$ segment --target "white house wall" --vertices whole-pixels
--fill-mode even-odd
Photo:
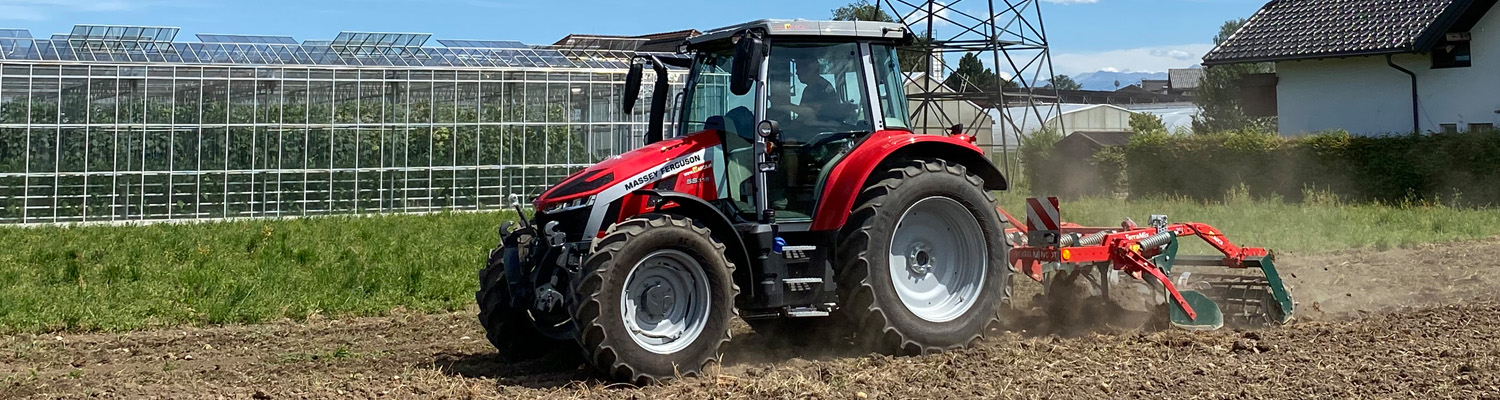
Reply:
[[[1409,132],[1412,127],[1410,77],[1387,65],[1384,56],[1281,62],[1276,64],[1278,78],[1277,91],[1279,130],[1285,136],[1335,129],[1343,129],[1355,134],[1372,135]],[[1395,56],[1395,63],[1417,74],[1420,111],[1420,129],[1424,131],[1441,131],[1440,124],[1457,124],[1463,131],[1470,123],[1493,123],[1500,127],[1500,12],[1493,10],[1471,30],[1471,66],[1464,68],[1432,69],[1430,56],[1407,54]]]
[[[1009,107],[1002,110],[989,110],[991,118],[996,121],[1007,121],[994,126],[993,135],[998,138],[1002,135],[1009,137],[1008,143],[1020,143],[1020,138],[1030,136],[1045,126],[1066,135],[1081,131],[1129,131],[1129,118],[1135,113],[1119,106],[1100,104],[1062,104],[1060,105],[1041,105],[1036,108],[1028,107]],[[1060,110],[1061,117],[1056,116]]]
[[[1053,121],[1061,121],[1064,134],[1068,135],[1081,131],[1129,131],[1129,118],[1133,113],[1127,110],[1114,107],[1102,107],[1093,107],[1075,112],[1063,114],[1061,118],[1056,119]]]

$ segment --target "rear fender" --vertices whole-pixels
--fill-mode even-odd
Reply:
[[[901,160],[921,158],[939,158],[965,166],[968,170],[984,180],[984,188],[988,190],[1004,190],[1008,188],[1008,182],[996,166],[991,163],[980,148],[961,137],[918,134],[902,131],[882,131],[873,134],[846,156],[844,160],[833,168],[824,184],[811,229],[815,231],[839,230],[843,227],[859,193],[875,179],[875,174]]]

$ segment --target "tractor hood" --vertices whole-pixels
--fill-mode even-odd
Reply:
[[[538,212],[549,213],[588,207],[596,202],[607,204],[632,191],[648,188],[648,184],[672,175],[679,171],[708,161],[708,151],[721,142],[717,131],[706,130],[683,137],[663,140],[604,160],[599,163],[572,174],[537,198],[533,205]],[[607,198],[596,198],[603,193]]]

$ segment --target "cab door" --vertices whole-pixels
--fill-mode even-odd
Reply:
[[[776,211],[778,222],[810,221],[817,202],[819,182],[841,154],[852,148],[857,139],[875,130],[865,78],[865,70],[859,44],[851,42],[835,43],[777,41],[770,51],[767,71],[768,98],[767,118],[778,121],[782,131],[776,151],[780,156],[779,168],[767,175],[770,208]]]

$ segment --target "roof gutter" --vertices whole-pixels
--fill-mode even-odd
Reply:
[[[1202,63],[1205,67],[1210,66],[1236,64],[1261,63],[1268,62],[1300,61],[1374,56],[1410,53],[1417,52],[1412,48],[1404,47],[1387,49],[1354,51],[1318,54],[1291,56],[1275,56],[1229,59],[1208,60],[1206,56]]]
[[[1411,91],[1412,115],[1412,133],[1421,133],[1419,118],[1419,96],[1417,76],[1414,72],[1398,65],[1393,62],[1393,55],[1387,53],[1386,58],[1387,64],[1391,67],[1408,75],[1410,80]]]

